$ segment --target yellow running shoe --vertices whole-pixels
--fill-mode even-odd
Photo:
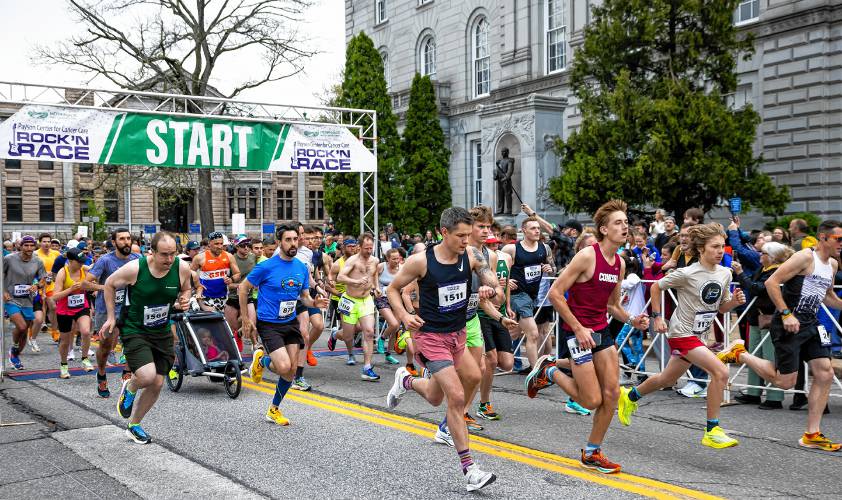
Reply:
[[[842,444],[838,443],[834,443],[819,432],[816,436],[810,437],[806,432],[799,440],[799,445],[806,448],[819,449],[825,451],[836,452],[842,449]]]
[[[725,364],[735,363],[739,363],[739,358],[741,354],[746,352],[743,340],[736,340],[726,349],[716,354],[717,358]]]
[[[250,377],[254,383],[259,383],[262,381],[262,377],[264,368],[261,363],[262,358],[265,354],[262,348],[257,348],[254,352],[252,361],[250,367],[249,374],[250,372]]]
[[[705,432],[704,436],[701,442],[704,445],[716,449],[721,449],[735,446],[739,444],[739,441],[727,435],[720,426],[716,426],[710,431]]]
[[[266,420],[274,423],[281,426],[289,426],[290,422],[282,413],[277,407],[270,406],[269,410],[267,412],[266,416]]]
[[[631,416],[638,410],[638,403],[630,400],[629,395],[632,389],[624,387],[620,387],[621,393],[618,402],[618,418],[622,425],[626,426],[630,425]]]

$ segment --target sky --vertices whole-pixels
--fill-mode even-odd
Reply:
[[[38,44],[49,46],[69,37],[79,29],[73,16],[69,14],[66,0],[0,0],[0,17],[4,21],[0,36],[0,81],[89,87],[113,89],[115,85],[103,80],[91,80],[92,76],[73,71],[63,66],[44,66],[33,62],[35,49]],[[305,66],[305,72],[286,79],[243,92],[239,97],[245,100],[298,105],[320,105],[318,96],[338,81],[344,64],[345,41],[344,34],[344,0],[310,0],[314,4],[304,13],[305,23],[299,28],[311,38],[307,48],[319,51]],[[232,90],[239,81],[238,75],[249,74],[261,64],[258,58],[232,57],[219,66],[211,83],[224,91]]]

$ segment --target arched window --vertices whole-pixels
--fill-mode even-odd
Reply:
[[[420,53],[420,67],[422,76],[426,76],[435,77],[436,73],[436,44],[434,36],[428,36],[422,41]]]
[[[566,49],[567,43],[566,39],[567,11],[567,0],[545,0],[545,34],[546,72],[550,73],[564,69],[566,65]]]
[[[391,88],[391,78],[389,58],[387,51],[385,49],[381,49],[380,54],[383,66],[384,77],[386,82],[386,86],[387,90]]]
[[[378,24],[386,20],[387,20],[386,7],[386,0],[375,0],[375,24]]]
[[[485,17],[480,17],[476,23],[472,31],[473,85],[473,95],[476,97],[487,95],[490,91],[490,56],[488,39],[489,25]]]

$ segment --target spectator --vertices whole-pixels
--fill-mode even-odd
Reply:
[[[392,241],[387,238],[387,234],[382,230],[379,234],[379,240],[380,252],[384,255],[389,250],[394,247]]]
[[[791,245],[794,250],[798,251],[805,248],[809,248],[815,246],[817,242],[816,238],[808,234],[809,227],[804,219],[792,219],[789,226],[789,232],[791,239]]]
[[[647,235],[643,230],[639,229],[633,234],[634,242],[634,246],[630,249],[633,256],[642,264],[642,258],[645,254],[653,257],[656,263],[661,263],[661,255],[654,245],[647,243]]]
[[[772,233],[772,241],[778,242],[788,246],[790,246],[790,237],[788,231],[781,227],[775,227]]]
[[[391,243],[391,248],[399,248],[401,245],[401,240],[400,235],[396,232],[393,223],[387,223],[385,228],[386,230],[386,235],[388,239]]]
[[[740,216],[733,216],[726,232],[728,238],[727,243],[732,249],[732,254],[740,263],[749,276],[753,276],[761,266],[761,256],[760,251],[765,241],[762,236],[758,236],[753,246],[748,244],[745,235],[740,230]],[[749,302],[751,296],[748,292],[746,296],[746,301]]]
[[[666,229],[666,214],[665,210],[661,209],[657,209],[655,212],[655,220],[650,223],[649,228],[649,235],[654,238],[657,238],[659,235],[664,233]]]
[[[701,224],[704,222],[704,213],[702,209],[693,207],[695,208],[690,208],[685,211],[683,219],[683,223],[692,225]]]
[[[501,233],[500,241],[502,246],[509,244],[514,244],[517,240],[517,228],[511,225],[507,225],[502,228]]]
[[[676,226],[675,218],[672,216],[666,216],[664,219],[664,231],[656,236],[653,244],[658,251],[663,254],[663,247],[670,239],[678,234],[678,230]]]
[[[14,247],[11,241],[6,239],[3,243],[3,256],[9,255],[10,254],[14,251]]]

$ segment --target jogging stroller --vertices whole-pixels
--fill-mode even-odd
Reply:
[[[242,388],[242,375],[246,370],[231,330],[223,315],[217,312],[189,311],[182,313],[174,314],[171,319],[174,322],[178,341],[175,347],[175,359],[172,371],[165,377],[169,389],[173,392],[178,392],[187,375],[194,377],[205,376],[212,382],[222,382],[229,397],[233,399],[237,398]]]

